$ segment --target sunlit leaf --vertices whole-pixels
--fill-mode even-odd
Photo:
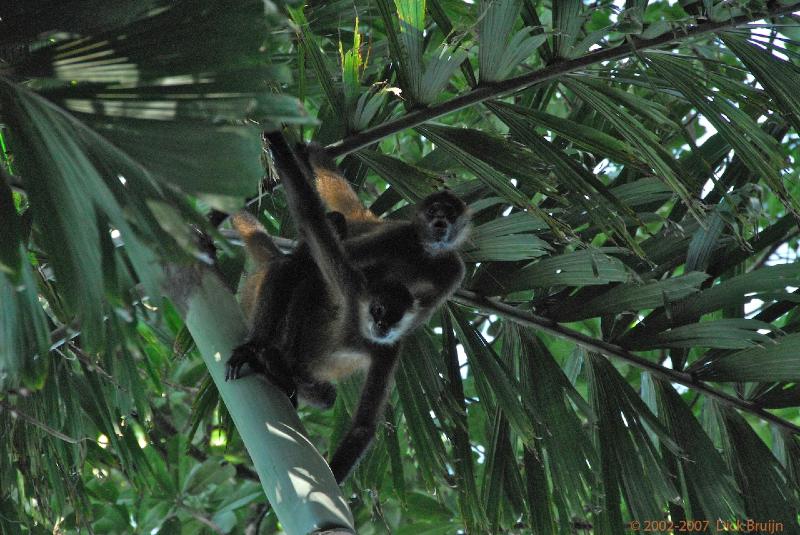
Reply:
[[[693,272],[682,276],[672,278],[662,281],[653,281],[642,283],[631,282],[619,285],[586,303],[582,303],[571,310],[563,310],[555,309],[553,313],[563,321],[571,321],[596,316],[651,308],[670,307],[672,303],[696,292],[701,283],[707,279],[707,275],[697,272]]]
[[[502,0],[500,1],[481,1],[480,5],[481,15],[478,27],[478,34],[480,41],[479,55],[480,77],[481,82],[496,82],[507,78],[518,65],[532,55],[535,50],[545,42],[546,36],[542,34],[536,35],[531,35],[531,28],[524,28],[513,34],[513,29],[521,7],[521,2],[517,0]]]
[[[776,141],[765,134],[757,123],[744,112],[727,100],[718,96],[709,96],[702,86],[688,82],[693,79],[696,72],[686,61],[658,54],[647,56],[656,70],[669,80],[713,125],[750,169],[764,180],[787,208],[795,213],[800,213],[800,201],[794,199],[784,186],[780,171],[783,163]]]
[[[787,61],[779,59],[776,55],[765,49],[760,43],[747,40],[733,33],[727,33],[722,35],[725,43],[745,64],[773,98],[778,101],[796,128],[800,125],[800,102],[793,83],[800,74],[800,69],[795,65]]]
[[[743,319],[722,319],[677,327],[657,335],[653,344],[654,347],[707,347],[729,349],[738,349],[756,346],[769,346],[774,343],[770,337],[760,331],[769,331],[773,329],[771,324],[755,320]]]
[[[509,280],[497,282],[497,292],[503,294],[532,288],[553,286],[572,285],[599,285],[611,282],[626,282],[630,277],[621,261],[604,253],[618,251],[604,250],[595,251],[588,250],[553,256],[539,260],[517,271]]]

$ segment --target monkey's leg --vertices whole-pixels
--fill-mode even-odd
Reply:
[[[312,406],[323,409],[328,409],[332,407],[336,400],[337,394],[335,386],[331,383],[326,381],[298,380],[297,385],[299,397]]]
[[[267,374],[269,370],[277,377],[287,374],[278,373],[278,366],[284,362],[280,335],[281,331],[280,326],[291,298],[294,285],[295,263],[291,257],[274,260],[259,289],[251,311],[250,332],[247,341],[235,349],[227,364],[226,379],[235,379],[239,377],[243,366],[247,363],[251,369]]]
[[[335,211],[331,211],[326,214],[327,219],[332,226],[335,232],[341,240],[346,239],[348,234],[347,223],[345,217],[341,212]]]
[[[354,468],[374,437],[378,421],[382,418],[397,361],[398,347],[387,347],[377,351],[366,378],[355,414],[350,428],[338,446],[330,461],[330,467],[338,483],[342,482]]]

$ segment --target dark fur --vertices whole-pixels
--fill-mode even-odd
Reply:
[[[297,406],[298,389],[306,402],[327,409],[335,403],[335,388],[330,383],[313,381],[310,376],[303,356],[318,355],[317,338],[305,336],[309,328],[319,328],[329,317],[331,305],[324,299],[325,293],[321,274],[311,255],[308,245],[302,242],[292,254],[283,254],[264,230],[249,235],[248,249],[254,257],[269,260],[269,272],[259,287],[251,314],[248,341],[235,349],[227,364],[226,380],[239,378],[244,365],[267,376],[272,382],[286,392],[293,404]],[[346,237],[346,224],[342,215],[334,212],[326,216],[339,238]],[[310,307],[309,295],[319,296],[323,298]],[[247,222],[252,226],[259,225],[254,218]],[[246,217],[240,214],[236,218]]]
[[[345,243],[346,252],[352,263],[365,274],[368,280],[388,279],[395,280],[408,287],[414,297],[419,301],[420,309],[412,328],[425,324],[436,309],[453,294],[463,279],[466,270],[459,254],[453,248],[432,252],[424,245],[433,241],[429,228],[429,224],[419,215],[415,221],[387,222],[359,236],[348,239]],[[422,213],[426,204],[424,200],[422,206],[417,213]]]
[[[370,280],[389,279],[398,281],[406,286],[420,303],[420,311],[411,329],[427,322],[434,311],[455,292],[463,280],[465,268],[457,249],[466,238],[470,227],[470,217],[465,204],[450,191],[444,190],[429,195],[417,205],[413,218],[409,221],[383,221],[362,206],[351,186],[335,169],[335,165],[324,149],[315,143],[307,147],[308,158],[316,177],[316,185],[320,195],[329,209],[342,213],[347,221],[349,239],[345,243],[346,252],[352,263]]]
[[[316,177],[317,190],[328,208],[342,213],[347,221],[348,239],[343,243],[350,262],[363,273],[368,280],[393,280],[407,287],[419,305],[410,330],[426,323],[430,317],[458,288],[466,274],[464,264],[457,250],[468,234],[470,219],[465,203],[449,191],[440,191],[425,198],[417,207],[411,221],[382,221],[362,205],[348,182],[336,171],[333,163],[321,147],[312,144],[308,147],[309,161]],[[375,358],[364,384],[359,405],[350,430],[338,447],[331,461],[331,467],[338,480],[343,479],[356,464],[374,436],[377,423],[382,417],[397,359],[392,356],[385,358]]]

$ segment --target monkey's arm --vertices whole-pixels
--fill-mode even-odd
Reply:
[[[324,205],[309,181],[305,171],[306,165],[298,161],[294,153],[280,131],[266,134],[275,164],[286,192],[288,207],[298,229],[302,234],[334,300],[340,303],[347,302],[348,292],[352,292],[354,285],[359,279],[360,274],[347,262],[340,240],[336,237],[326,218]]]
[[[398,361],[399,345],[386,346],[377,351],[370,366],[350,428],[338,446],[329,463],[337,482],[341,483],[348,475],[357,463],[373,439],[378,423],[383,416],[386,403],[390,391],[391,381]]]
[[[283,256],[283,254],[256,217],[245,211],[241,211],[234,214],[231,218],[232,225],[239,234],[243,241],[247,251],[253,258],[258,266],[267,265],[269,261]]]
[[[414,296],[419,300],[420,310],[410,329],[414,329],[428,322],[430,318],[455,292],[460,286],[465,275],[465,268],[463,262],[456,254],[451,254],[446,262],[442,261],[437,264],[437,269],[432,272],[433,280],[421,280],[416,287],[412,283],[409,288]]]
[[[286,278],[281,269],[275,267],[284,261],[285,256],[279,249],[259,221],[252,214],[242,211],[231,216],[232,224],[242,238],[248,253],[255,261],[255,269],[248,277],[241,291],[241,303],[249,324],[248,341],[235,348],[226,365],[226,380],[238,378],[244,365],[248,364],[251,369],[271,377],[276,384],[289,391],[294,389],[283,385],[287,382],[278,380],[283,374],[279,373],[281,360],[274,343],[278,329],[278,322],[284,316],[271,308],[277,303],[283,303],[290,298],[291,286],[280,280]],[[281,295],[277,292],[282,292],[288,295]]]

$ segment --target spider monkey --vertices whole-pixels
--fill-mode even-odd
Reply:
[[[461,283],[465,274],[464,264],[457,250],[469,235],[470,216],[465,203],[447,189],[432,194],[421,201],[410,221],[383,221],[363,206],[347,180],[335,170],[335,165],[321,146],[311,143],[307,148],[309,161],[315,174],[317,191],[328,209],[341,213],[345,218],[349,239],[345,241],[345,250],[352,263],[370,280],[377,279],[395,280],[405,285],[420,303],[419,312],[414,319],[412,329],[427,322],[435,310],[454,293]]]
[[[337,482],[342,482],[370,443],[387,397],[397,361],[400,340],[418,315],[416,300],[400,281],[380,278],[367,278],[348,260],[336,231],[326,218],[324,206],[310,182],[309,171],[296,157],[280,133],[266,134],[275,164],[285,188],[289,210],[301,235],[301,245],[295,253],[284,256],[253,217],[238,213],[233,220],[252,256],[262,264],[261,273],[245,290],[255,294],[257,298],[246,297],[245,309],[249,308],[251,320],[251,335],[247,342],[235,350],[228,364],[226,378],[236,378],[244,362],[264,373],[285,390],[294,388],[303,400],[325,407],[332,405],[335,399],[335,388],[331,382],[346,377],[358,369],[367,368],[367,377],[351,426],[331,458],[330,465]],[[283,300],[288,303],[285,314],[277,313]],[[347,230],[339,226],[340,234]]]
[[[383,222],[363,206],[347,181],[339,174],[323,149],[313,145],[307,148],[306,156],[316,176],[316,188],[320,196],[337,217],[334,221],[340,237],[349,236],[343,243],[349,262],[372,283],[406,286],[411,292],[416,307],[403,309],[402,303],[382,312],[400,327],[391,340],[396,341],[402,334],[427,321],[432,313],[456,290],[464,276],[464,265],[456,249],[467,238],[469,218],[465,204],[448,190],[436,193],[423,200],[411,221]],[[244,362],[256,363],[280,361],[281,357],[275,346],[296,347],[285,352],[295,356],[299,346],[279,337],[288,335],[303,337],[307,330],[324,326],[331,315],[324,311],[324,302],[309,303],[307,296],[325,294],[318,268],[312,263],[317,259],[304,244],[294,253],[292,267],[286,267],[281,253],[257,221],[237,216],[232,220],[261,269],[249,277],[242,292],[242,305],[248,317],[252,318],[251,339],[229,363],[229,377],[236,377]],[[351,428],[337,449],[331,461],[332,469],[339,483],[345,478],[370,443],[387,397],[396,364],[397,346],[376,348]],[[329,366],[327,379],[315,382],[301,376],[296,367],[290,373],[281,373],[279,365],[263,371],[276,383],[289,393],[295,387],[306,401],[325,407],[333,403],[335,392],[329,380],[348,375],[358,367],[354,359],[320,360],[320,367]],[[279,153],[272,149],[277,165],[296,168],[297,163],[285,147]],[[288,301],[294,302],[302,312],[284,314],[281,307]],[[317,220],[324,211],[315,195],[315,201],[309,204]],[[296,301],[286,298],[285,288],[294,288],[292,295],[302,297]],[[287,175],[281,172],[284,184],[288,185]],[[294,317],[307,322],[296,325]],[[396,311],[401,309],[406,312],[401,318]],[[321,371],[317,378],[325,377],[327,372]],[[303,223],[295,217],[301,231]],[[381,312],[383,307],[377,306],[373,311]]]
[[[418,206],[411,221],[382,221],[363,206],[347,181],[335,169],[335,165],[320,146],[308,145],[308,159],[316,178],[316,188],[327,207],[342,214],[346,222],[349,237],[344,243],[346,254],[352,264],[363,273],[367,280],[393,280],[407,287],[419,305],[410,329],[426,323],[435,310],[454,293],[464,278],[465,266],[457,250],[467,237],[470,225],[470,216],[465,204],[450,191],[444,190],[426,197]],[[389,378],[384,382],[372,381],[369,375],[363,389],[354,421],[359,423],[351,429],[337,449],[331,461],[331,466],[338,481],[345,478],[369,444],[374,434],[377,421],[382,415],[390,385]]]

